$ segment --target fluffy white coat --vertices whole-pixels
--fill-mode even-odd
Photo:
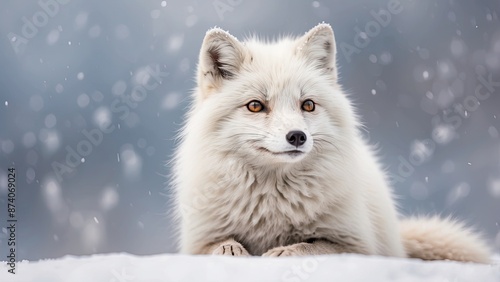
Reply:
[[[215,28],[207,32],[200,53],[196,88],[174,161],[174,186],[179,224],[181,252],[194,254],[263,255],[269,256],[308,255],[348,252],[399,257],[416,257],[424,259],[449,259],[465,261],[488,262],[490,254],[479,236],[449,219],[412,219],[400,222],[387,178],[372,149],[361,136],[359,129],[360,125],[350,101],[337,82],[336,51],[333,31],[328,24],[319,24],[300,38],[283,38],[275,42],[263,42],[255,38],[241,42],[223,30]],[[303,145],[294,147],[286,138],[287,133],[294,130],[302,131],[307,139]],[[252,100],[263,104],[263,111],[251,112],[247,106]],[[305,111],[300,107],[305,100],[315,101],[314,111]]]

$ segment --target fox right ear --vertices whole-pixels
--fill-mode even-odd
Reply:
[[[199,57],[198,74],[198,83],[204,95],[207,95],[216,89],[220,87],[224,80],[232,79],[238,72],[244,59],[244,49],[242,44],[233,36],[219,28],[213,28],[206,33],[201,49]]]
[[[329,24],[322,23],[317,25],[309,31],[298,40],[298,52],[302,55],[312,64],[317,68],[322,70],[335,81],[337,81],[336,51],[335,39],[333,30]]]

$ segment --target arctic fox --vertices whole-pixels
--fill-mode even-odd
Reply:
[[[173,179],[180,233],[180,248],[183,253],[195,254],[283,256],[353,253],[438,260],[445,259],[486,263],[490,260],[489,251],[479,235],[453,219],[425,218],[399,219],[387,176],[378,161],[373,150],[361,136],[359,120],[348,98],[339,85],[336,61],[336,46],[333,31],[329,24],[319,24],[299,38],[283,38],[275,42],[263,42],[255,38],[242,42],[219,28],[209,30],[204,39],[199,57],[196,88],[174,161]]]

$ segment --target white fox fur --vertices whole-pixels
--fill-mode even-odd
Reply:
[[[359,131],[360,123],[348,98],[337,82],[336,51],[333,29],[327,24],[320,24],[299,38],[283,38],[275,42],[263,42],[255,38],[242,42],[219,28],[209,30],[204,39],[199,58],[196,89],[174,162],[174,184],[177,209],[180,222],[180,248],[183,253],[204,254],[284,256],[289,255],[309,255],[348,252],[372,255],[421,258],[426,260],[445,259],[486,263],[489,259],[488,249],[478,236],[459,223],[435,218],[404,220],[400,222],[386,174],[377,160],[374,151],[364,140]],[[302,131],[306,140],[303,145],[296,146],[286,140],[287,133],[295,130]],[[261,112],[250,112],[246,104],[254,100],[259,101],[264,107]],[[313,112],[304,111],[301,105],[308,98],[316,104]]]

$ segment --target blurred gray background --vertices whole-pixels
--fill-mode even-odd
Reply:
[[[381,159],[393,177],[394,187],[403,214],[430,214],[453,215],[483,230],[491,245],[500,248],[500,26],[499,18],[500,1],[402,1],[386,0],[324,1],[271,1],[225,0],[216,1],[60,0],[23,1],[5,0],[0,3],[0,224],[1,260],[6,256],[7,169],[12,166],[17,170],[18,259],[54,258],[70,254],[76,255],[115,252],[128,252],[136,254],[155,254],[175,251],[172,223],[169,218],[171,193],[168,189],[169,160],[175,143],[174,137],[182,122],[192,88],[198,53],[205,31],[219,25],[240,39],[255,33],[267,38],[290,34],[300,35],[322,21],[332,24],[336,35],[341,81],[354,100],[366,126],[365,134],[380,150]]]

